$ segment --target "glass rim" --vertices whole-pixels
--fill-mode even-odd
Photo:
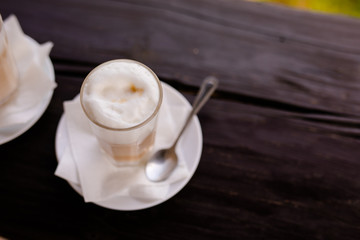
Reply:
[[[0,32],[2,32],[2,29],[4,28],[4,24],[1,13],[0,15]]]
[[[115,59],[113,60],[107,61],[99,65],[90,71],[85,78],[82,84],[80,91],[80,100],[81,106],[85,114],[90,121],[96,125],[100,127],[108,130],[117,131],[127,131],[136,129],[141,127],[145,125],[153,119],[155,118],[159,111],[162,103],[163,97],[163,91],[161,83],[157,76],[149,67],[142,63],[135,60],[129,59]],[[159,99],[156,107],[152,114],[147,118],[143,121],[133,126],[125,128],[115,128],[107,126],[97,121],[90,116],[86,110],[86,109],[83,103],[83,97],[84,87],[88,80],[90,75],[100,68],[114,62],[131,62],[139,65],[143,67],[151,73],[158,85],[159,91]]]

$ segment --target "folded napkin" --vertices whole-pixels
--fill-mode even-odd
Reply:
[[[54,45],[50,42],[40,45],[24,34],[16,17],[12,15],[5,20],[4,25],[6,31],[10,49],[14,57],[19,74],[19,85],[16,91],[6,103],[0,107],[0,130],[6,128],[13,127],[14,125],[27,123],[29,121],[39,112],[38,104],[51,93],[56,86],[54,79],[50,79],[46,67],[44,70],[45,62],[53,46]]]
[[[179,158],[179,165],[173,173],[166,181],[158,183],[154,183],[147,180],[144,170],[144,165],[125,167],[116,167],[107,160],[108,156],[100,150],[100,147],[95,137],[92,133],[86,117],[81,108],[79,97],[64,103],[66,122],[69,139],[69,145],[59,162],[55,175],[63,178],[68,181],[81,186],[83,195],[86,202],[96,202],[103,201],[118,196],[129,196],[146,202],[164,199],[167,195],[170,185],[187,177],[189,173],[180,151]],[[165,91],[163,103],[158,116],[157,134],[155,140],[154,152],[158,149],[170,146],[183,123],[190,107],[184,106],[169,106],[166,100],[167,98]]]

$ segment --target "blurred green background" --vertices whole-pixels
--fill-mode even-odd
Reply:
[[[253,1],[278,3],[296,8],[305,10],[309,10],[314,11],[326,13],[339,14],[360,18],[360,0],[251,0]]]

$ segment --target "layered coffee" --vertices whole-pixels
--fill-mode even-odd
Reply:
[[[18,72],[11,54],[9,48],[3,23],[0,15],[0,87],[0,105],[7,101],[11,95],[16,89],[18,84]]]
[[[83,109],[85,113],[92,123],[92,128],[103,150],[119,163],[137,162],[144,158],[151,149],[154,143],[155,135],[157,113],[160,107],[162,99],[162,91],[160,83],[155,74],[146,66],[138,62],[130,60],[115,60],[103,64],[94,69],[86,78],[81,89],[81,101]]]

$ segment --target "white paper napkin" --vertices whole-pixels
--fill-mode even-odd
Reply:
[[[115,167],[105,158],[109,157],[101,151],[97,141],[93,135],[87,121],[86,117],[81,108],[79,98],[64,103],[66,121],[70,145],[65,151],[54,174],[81,186],[84,198],[86,202],[94,202],[103,201],[116,196],[129,196],[144,201],[152,201],[166,198],[170,184],[181,180],[185,178],[189,175],[189,171],[182,158],[182,154],[179,154],[179,164],[175,171],[166,181],[159,183],[155,183],[148,181],[145,175],[143,165],[136,167]],[[161,109],[160,109],[154,150],[170,146],[175,139],[177,133],[184,122],[186,114],[190,109],[186,106],[169,106],[166,100],[166,94],[164,94],[164,100]]]
[[[0,106],[0,129],[4,128],[8,128],[18,124],[23,124],[28,122],[35,116],[38,111],[37,104],[50,94],[56,86],[56,83],[47,76],[49,75],[44,68],[45,62],[53,46],[53,43],[49,42],[40,45],[24,34],[16,17],[12,15],[5,20],[4,25],[7,35],[10,49],[13,54],[19,74],[19,85],[16,91],[8,101],[4,105]]]

